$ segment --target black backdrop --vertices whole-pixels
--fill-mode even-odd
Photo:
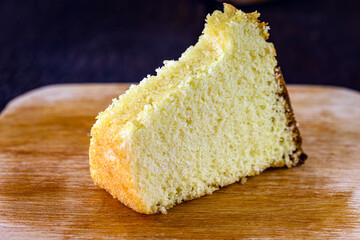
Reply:
[[[88,1],[84,0],[54,1],[41,0],[27,1],[9,1],[0,1],[0,111],[11,98],[30,90],[45,85],[57,83],[114,82],[138,82],[148,74],[154,74],[156,68],[161,66],[164,59],[176,59],[190,45],[195,43],[202,30],[206,14],[218,9],[222,9],[222,4],[213,0],[170,0],[128,1]],[[275,45],[278,55],[278,59],[287,83],[321,84],[342,86],[360,90],[360,0],[279,0],[256,5],[236,6],[247,12],[257,10],[261,13],[261,20],[271,23],[270,39]]]

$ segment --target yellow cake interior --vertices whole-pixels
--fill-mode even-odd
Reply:
[[[91,132],[92,138],[90,148],[90,170],[95,183],[104,188],[128,206],[139,212],[146,213],[164,212],[177,203],[211,193],[218,188],[260,173],[268,167],[291,167],[297,164],[296,156],[291,158],[297,147],[293,134],[293,126],[289,126],[286,114],[286,101],[280,93],[282,89],[280,82],[276,80],[275,68],[277,64],[275,48],[272,43],[266,41],[268,37],[268,26],[258,21],[258,12],[247,14],[229,5],[225,5],[224,12],[216,11],[207,17],[205,28],[196,45],[189,47],[177,61],[165,61],[163,67],[157,70],[157,76],[148,76],[138,85],[132,87],[103,112],[99,114]]]

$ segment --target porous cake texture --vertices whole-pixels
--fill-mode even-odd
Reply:
[[[225,3],[224,12],[216,11],[207,17],[207,23],[196,45],[188,48],[177,61],[164,61],[164,66],[156,70],[157,76],[148,76],[136,86],[131,86],[129,90],[114,101],[104,112],[100,113],[91,131],[90,158],[90,171],[94,182],[129,207],[140,213],[152,214],[160,212],[164,213],[176,204],[211,193],[219,188],[238,181],[245,182],[246,177],[256,175],[270,167],[293,167],[303,162],[306,157],[301,148],[301,140],[284,82],[275,57],[276,53],[273,44],[266,41],[269,36],[267,24],[258,21],[259,13],[255,12],[247,14]]]

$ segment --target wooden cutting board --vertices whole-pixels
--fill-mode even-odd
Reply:
[[[360,93],[343,88],[312,86],[289,86],[290,94],[303,137],[305,152],[310,156],[303,166],[291,169],[271,169],[258,176],[249,178],[245,184],[236,183],[207,196],[181,204],[170,210],[167,215],[142,215],[126,207],[103,190],[93,184],[89,174],[88,157],[89,132],[98,112],[103,110],[111,103],[111,99],[124,92],[130,85],[126,84],[58,85],[41,88],[21,96],[10,102],[0,116],[0,235],[2,239],[15,238],[119,238],[249,238],[267,237],[284,238],[360,238]]]

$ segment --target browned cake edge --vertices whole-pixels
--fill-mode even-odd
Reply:
[[[303,164],[306,159],[307,159],[307,155],[303,152],[302,147],[302,140],[298,126],[291,103],[290,99],[282,73],[280,67],[276,67],[275,70],[275,78],[278,83],[279,83],[281,91],[277,94],[285,99],[285,112],[287,120],[287,126],[293,129],[293,139],[296,145],[296,150],[292,153],[290,155],[290,160],[295,164],[292,166],[297,166]]]

